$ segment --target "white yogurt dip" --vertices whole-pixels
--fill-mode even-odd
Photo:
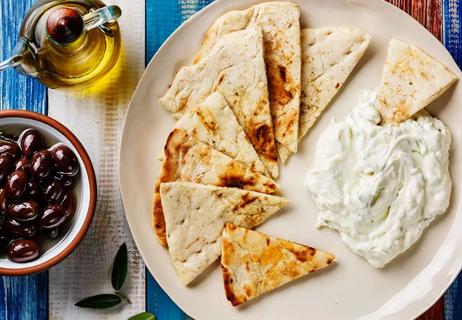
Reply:
[[[379,126],[381,118],[375,106],[376,94],[372,91],[361,91],[359,106],[342,122],[337,123],[333,122],[322,134],[317,144],[314,167],[307,172],[304,183],[311,194],[319,210],[317,227],[325,226],[337,230],[345,243],[357,254],[363,257],[374,267],[382,267],[408,248],[417,241],[426,227],[439,215],[444,213],[448,207],[451,189],[451,181],[448,169],[448,162],[451,137],[449,130],[442,121],[422,113],[416,120],[410,119],[397,126]]]

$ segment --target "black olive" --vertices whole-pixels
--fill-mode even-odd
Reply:
[[[38,224],[39,228],[49,230],[49,229],[53,229],[60,226],[62,224],[63,224],[66,219],[64,208],[60,205],[55,204],[44,207],[43,214],[40,218]]]
[[[22,224],[15,220],[11,218],[7,217],[4,222],[3,225],[2,230],[4,230],[10,237],[14,239],[21,238],[29,238],[35,235],[36,231],[35,226],[31,225]]]
[[[54,177],[55,180],[61,181],[61,182],[66,189],[71,189],[74,187],[75,183],[74,177],[64,175],[56,174]]]
[[[27,183],[25,194],[31,198],[35,199],[36,198],[39,196],[39,189],[38,184],[34,181],[36,180],[29,180]]]
[[[20,147],[22,152],[26,157],[30,158],[37,151],[41,150],[42,148],[42,139],[41,135],[37,130],[33,129],[25,129],[21,134],[18,141]]]
[[[47,177],[50,173],[52,169],[52,157],[50,152],[46,150],[41,150],[43,151],[36,152],[33,156],[31,162],[30,168],[30,172],[34,177],[42,179]]]
[[[2,214],[6,213],[7,207],[7,192],[5,188],[0,188],[0,214]]]
[[[67,146],[61,143],[59,143],[50,148],[50,151],[52,155],[55,166],[57,169],[57,173],[63,175],[75,176],[79,170],[79,163],[77,158],[74,152]]]
[[[68,221],[72,219],[75,213],[77,204],[75,193],[72,191],[68,191],[63,197],[61,203],[61,204],[64,209],[66,220]]]
[[[9,196],[16,198],[17,198],[21,197],[24,193],[26,189],[27,183],[27,176],[25,172],[21,170],[17,170],[10,174],[8,178],[6,185],[6,190]]]
[[[59,181],[52,181],[52,182],[46,185],[45,186],[42,191],[43,200],[48,203],[58,203],[62,196],[65,190],[63,184]]]
[[[9,259],[14,262],[18,262],[23,263],[32,261],[38,258],[40,254],[40,248],[38,244],[34,241],[29,239],[18,239],[12,241],[8,246],[7,250],[7,254]]]
[[[5,154],[0,156],[0,184],[3,184],[8,176],[11,172],[13,162],[13,158],[9,154]]]
[[[38,217],[39,213],[39,205],[36,201],[30,200],[29,201],[25,201],[20,203],[18,203],[9,207],[8,212],[9,216],[17,221],[22,222],[30,222],[34,220]]]
[[[15,164],[15,170],[21,170],[28,173],[30,165],[30,160],[25,157],[22,157],[18,159]]]
[[[20,149],[18,145],[15,142],[3,140],[0,140],[0,155],[8,154],[9,155],[14,158],[16,158],[20,153]]]

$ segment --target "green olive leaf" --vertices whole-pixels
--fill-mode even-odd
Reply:
[[[156,318],[154,314],[147,312],[143,312],[136,315],[129,317],[128,320],[156,320]]]
[[[125,282],[127,276],[128,268],[128,257],[127,246],[124,242],[120,247],[116,255],[114,262],[112,271],[111,280],[112,285],[115,290],[119,290]]]
[[[84,308],[99,309],[104,309],[113,307],[121,303],[121,299],[118,295],[112,294],[99,294],[101,295],[97,295],[86,298],[74,304],[76,306]]]

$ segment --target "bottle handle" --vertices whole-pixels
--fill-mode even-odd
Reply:
[[[85,28],[87,31],[98,27],[102,27],[105,23],[114,21],[118,19],[121,15],[122,12],[119,6],[113,5],[109,5],[96,10],[90,12],[82,17],[84,24]]]

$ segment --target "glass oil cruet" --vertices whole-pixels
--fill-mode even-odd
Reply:
[[[0,70],[14,66],[19,72],[36,78],[50,88],[84,88],[94,83],[109,71],[117,61],[120,50],[120,33],[117,21],[121,14],[120,8],[114,5],[106,6],[101,0],[39,0],[29,11],[22,22],[19,38],[11,57],[0,63]]]

